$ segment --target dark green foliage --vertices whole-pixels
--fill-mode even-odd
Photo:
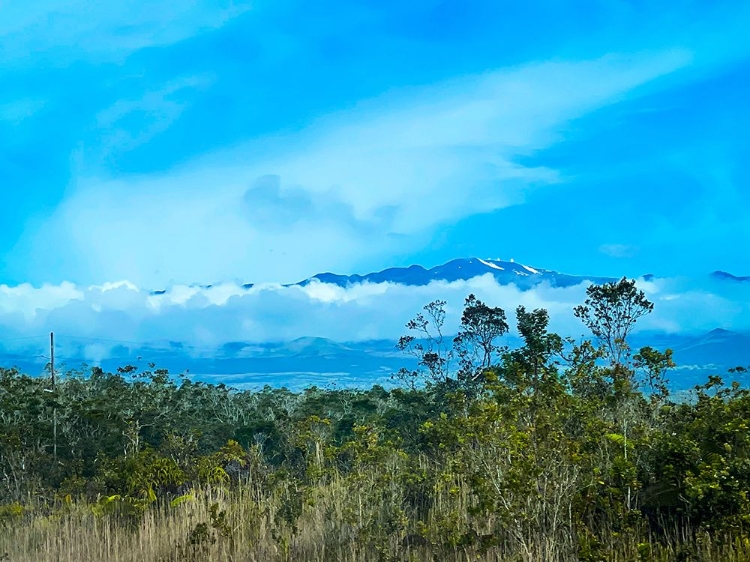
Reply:
[[[509,327],[506,321],[506,315],[502,308],[488,306],[471,294],[465,301],[459,331],[453,342],[454,349],[460,365],[457,377],[462,381],[473,382],[483,378],[485,374],[499,359],[501,348],[498,344],[497,340],[508,332]]]

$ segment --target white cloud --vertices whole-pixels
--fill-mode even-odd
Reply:
[[[30,341],[16,338],[40,337],[33,342],[38,347],[44,346],[44,335],[55,330],[61,344],[72,341],[87,343],[79,350],[88,359],[99,360],[121,341],[126,348],[145,343],[166,345],[170,340],[194,347],[193,353],[211,356],[211,349],[228,342],[245,341],[251,342],[288,341],[305,336],[325,337],[340,341],[359,341],[377,339],[394,339],[405,333],[404,325],[428,302],[439,298],[448,301],[447,332],[454,332],[458,325],[464,298],[471,293],[490,305],[504,307],[512,324],[516,307],[523,304],[527,309],[546,308],[550,313],[552,330],[573,337],[584,335],[585,329],[572,313],[572,308],[585,300],[585,284],[561,289],[544,284],[527,291],[520,291],[515,286],[499,285],[491,275],[450,283],[438,281],[425,286],[407,286],[389,283],[356,285],[345,288],[314,282],[304,287],[267,284],[247,290],[231,282],[207,288],[176,286],[159,295],[154,295],[127,282],[102,286],[78,287],[67,284],[37,288],[26,285],[15,287],[0,286],[0,347],[7,351],[27,349]],[[654,313],[639,322],[638,329],[686,333],[700,332],[719,327],[738,329],[750,329],[750,286],[737,288],[726,284],[701,288],[686,279],[658,279],[638,284],[656,304]]]
[[[59,285],[45,285],[40,288],[36,288],[29,284],[24,284],[16,286],[0,285],[0,314],[19,314],[28,319],[34,319],[38,312],[50,310],[64,306],[73,301],[84,299],[84,292],[71,283],[66,282]]]
[[[464,78],[426,88],[392,93],[346,112],[327,116],[296,136],[262,139],[200,159],[179,169],[143,177],[78,177],[74,189],[41,229],[27,233],[9,262],[24,278],[40,278],[33,268],[52,257],[68,266],[60,275],[83,283],[128,277],[142,285],[156,286],[171,281],[208,283],[223,279],[294,282],[319,270],[349,270],[387,256],[419,247],[439,225],[522,202],[528,189],[561,181],[556,170],[520,165],[518,158],[557,141],[564,122],[622,98],[638,86],[688,64],[691,56],[681,50],[634,56],[609,56],[591,61],[532,64]],[[273,175],[278,178],[274,191],[254,191],[260,181]],[[58,240],[51,250],[50,239]]]

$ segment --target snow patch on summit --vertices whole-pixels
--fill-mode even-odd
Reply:
[[[498,270],[503,270],[505,269],[495,264],[488,261],[486,261],[480,258],[477,258],[479,262],[491,268]]]

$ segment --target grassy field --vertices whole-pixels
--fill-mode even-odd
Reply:
[[[109,562],[248,561],[352,562],[359,561],[509,561],[538,562],[591,560],[624,561],[654,561],[691,560],[707,562],[750,562],[750,540],[718,540],[702,535],[654,543],[645,536],[611,534],[611,544],[600,545],[599,554],[588,554],[575,548],[575,541],[546,536],[531,531],[522,536],[513,529],[502,530],[490,519],[484,521],[487,533],[468,535],[446,531],[446,522],[452,521],[456,531],[469,526],[469,510],[459,511],[470,499],[461,491],[437,499],[430,508],[421,533],[391,532],[394,514],[387,508],[395,502],[373,503],[371,492],[376,482],[362,482],[358,486],[337,478],[303,494],[298,518],[290,525],[287,511],[297,498],[266,494],[248,482],[234,489],[210,488],[196,490],[171,505],[154,506],[141,515],[130,514],[123,505],[105,498],[97,504],[66,502],[51,510],[34,509],[8,516],[0,532],[0,552],[5,560],[16,562]],[[394,486],[390,500],[399,500],[403,491]],[[463,522],[454,516],[463,512]]]

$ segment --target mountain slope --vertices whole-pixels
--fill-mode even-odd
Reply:
[[[511,261],[494,260],[475,258],[463,258],[449,261],[445,264],[428,269],[418,265],[398,268],[390,268],[377,272],[364,275],[341,275],[328,272],[315,275],[296,284],[304,286],[316,281],[344,287],[355,284],[368,283],[382,283],[387,282],[413,286],[426,285],[433,281],[445,281],[450,282],[469,279],[490,273],[501,284],[513,284],[524,290],[528,289],[547,281],[552,287],[566,287],[576,285],[586,281],[600,283],[615,280],[610,278],[591,276],[580,276],[563,274],[549,270],[531,267]]]
[[[750,276],[736,276],[732,274],[722,271],[715,271],[710,274],[712,279],[723,281],[746,282],[750,282]]]

